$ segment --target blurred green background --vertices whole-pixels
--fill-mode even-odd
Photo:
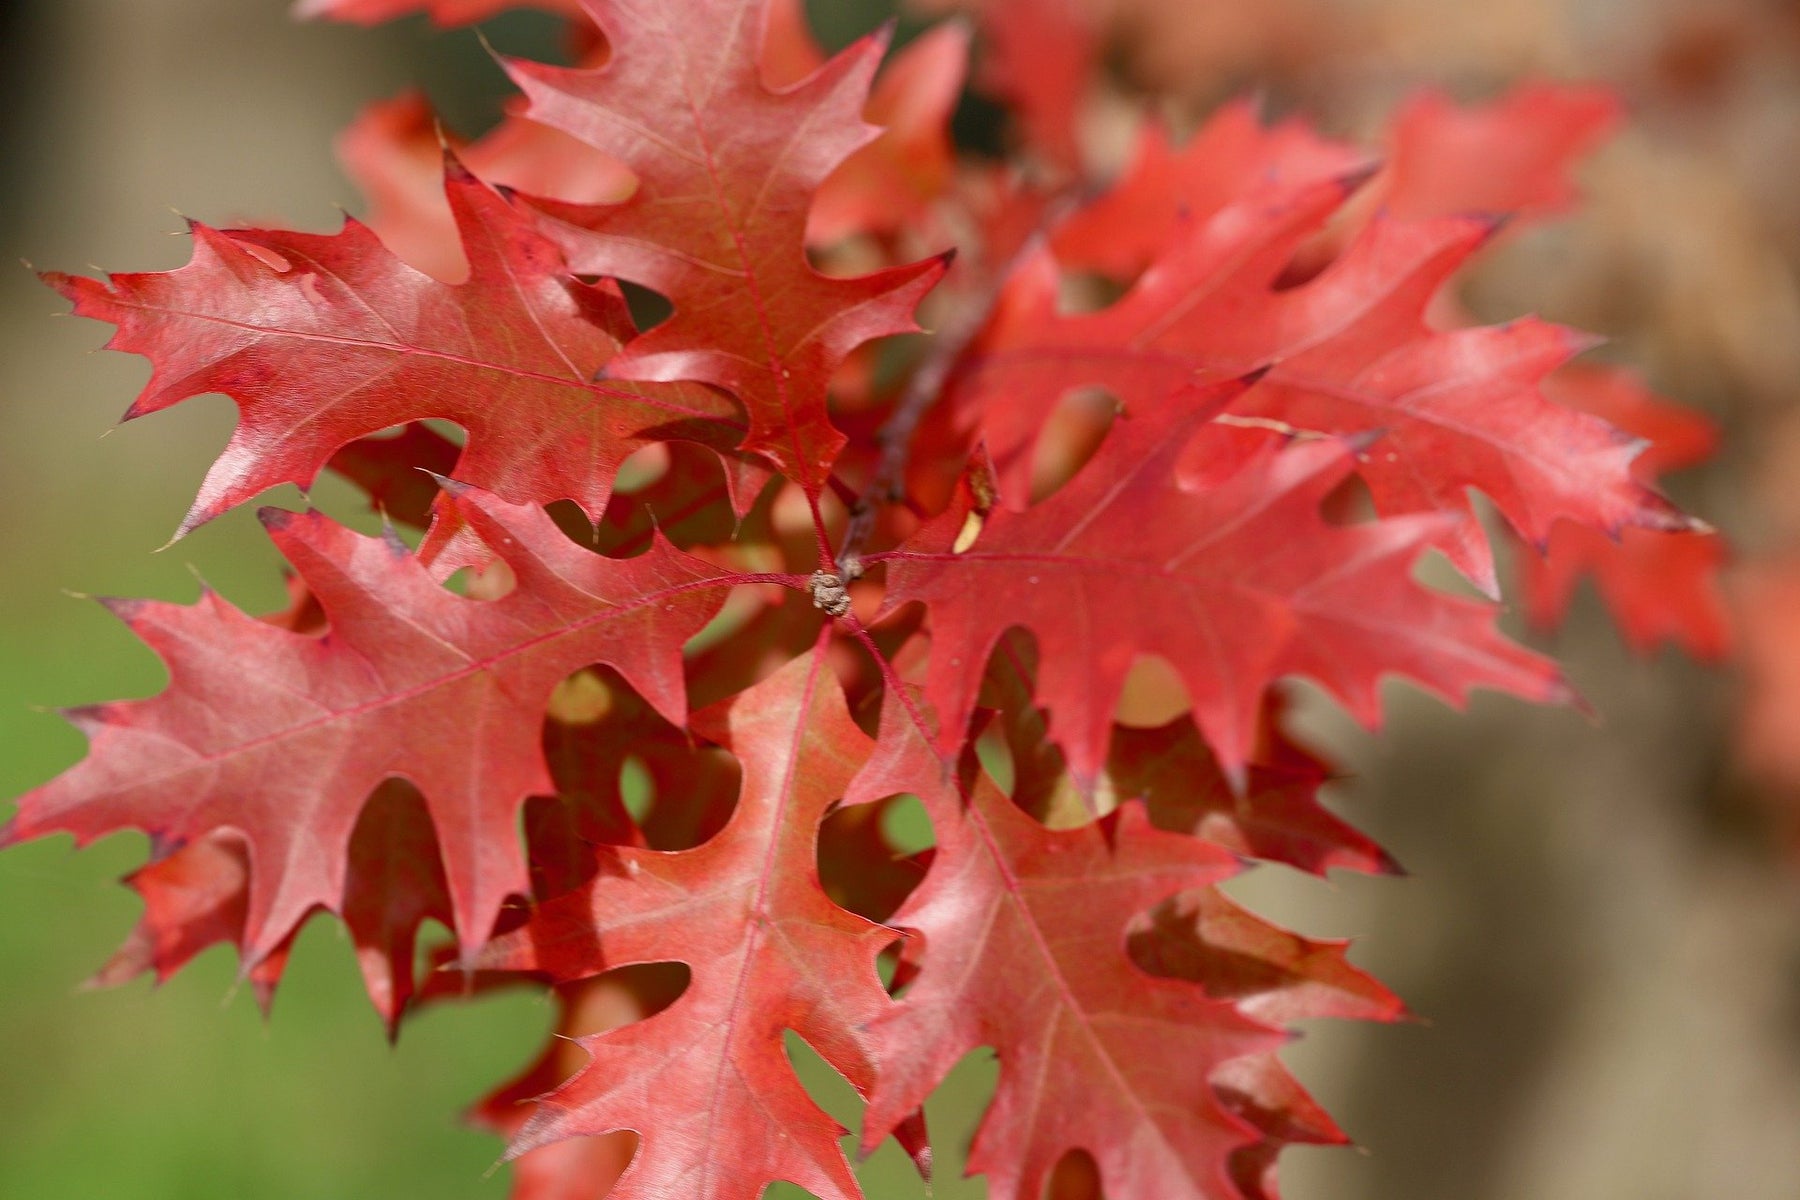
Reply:
[[[1309,722],[1348,761],[1339,803],[1410,867],[1412,879],[1315,882],[1270,869],[1235,888],[1260,910],[1318,936],[1361,936],[1356,953],[1426,1020],[1401,1027],[1318,1027],[1287,1057],[1368,1152],[1293,1150],[1282,1160],[1288,1200],[1677,1200],[1698,1196],[1785,1200],[1800,1194],[1800,890],[1726,766],[1730,678],[1677,660],[1631,661],[1590,604],[1555,648],[1604,722],[1482,698],[1464,715],[1396,689],[1389,731],[1375,739],[1322,709]],[[165,986],[79,991],[137,919],[137,900],[113,881],[142,861],[141,840],[122,836],[75,855],[61,838],[0,853],[0,1198],[501,1197],[498,1140],[457,1127],[458,1112],[537,1053],[553,1015],[545,1002],[517,995],[428,1011],[389,1049],[340,932],[322,921],[305,932],[267,1025],[219,948]],[[187,255],[172,208],[219,224],[249,220],[325,230],[358,201],[331,161],[331,139],[365,102],[423,83],[458,132],[479,132],[504,87],[472,32],[434,33],[416,20],[378,31],[289,22],[284,0],[18,0],[1,6],[7,187],[0,189],[1,250],[45,268],[172,269]],[[163,681],[155,660],[83,593],[192,599],[195,572],[251,612],[280,603],[278,563],[247,510],[232,514],[158,554],[231,426],[227,401],[202,399],[106,435],[148,373],[142,359],[90,352],[106,338],[101,325],[54,316],[63,305],[22,269],[0,274],[0,796],[49,778],[81,753],[81,738],[40,707],[152,693]],[[1488,13],[1463,54],[1432,50],[1465,6],[1421,0],[1320,0],[1343,20],[1389,21],[1317,70],[1262,42],[1178,82],[1194,106],[1244,86],[1321,115],[1332,132],[1359,130],[1420,79],[1487,82],[1589,61],[1543,30],[1564,17],[1604,40],[1622,9],[1590,0],[1541,0],[1505,6],[1520,27],[1504,37]],[[1555,282],[1578,267],[1565,254],[1597,231],[1579,226],[1517,248],[1485,295],[1490,320],[1536,308],[1620,338],[1619,357],[1655,365],[1659,382],[1736,419],[1731,390],[1756,373],[1725,369]],[[976,1055],[936,1103],[941,1198],[983,1194],[953,1180],[993,1065]],[[549,25],[521,15],[485,27],[500,48],[545,57],[557,51]],[[1749,524],[1728,471],[1682,496],[1726,526]],[[874,22],[882,5],[830,0],[812,7],[832,43]],[[1665,122],[1648,136],[1654,162],[1692,152],[1694,130]],[[887,1154],[870,1180],[876,1200],[920,1194]],[[1714,5],[1660,0],[1628,11],[1632,27]],[[848,1122],[855,1105],[799,1051],[817,1093]],[[1764,304],[1757,337],[1800,345]],[[339,517],[355,513],[348,494],[324,485],[315,499]],[[1168,0],[1165,11],[1225,12],[1209,0]]]

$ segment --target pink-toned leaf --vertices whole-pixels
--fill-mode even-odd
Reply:
[[[267,510],[271,535],[322,606],[329,627],[322,637],[289,633],[244,615],[209,591],[191,608],[155,602],[114,602],[113,608],[169,665],[171,686],[159,696],[83,710],[73,717],[90,739],[90,755],[68,772],[24,796],[0,843],[66,830],[83,842],[124,827],[146,830],[155,846],[175,846],[229,827],[244,836],[251,871],[243,943],[247,963],[258,963],[314,906],[341,909],[353,830],[369,796],[389,776],[407,777],[422,793],[441,847],[457,933],[466,953],[484,942],[505,896],[528,891],[525,862],[515,831],[519,805],[553,786],[538,742],[546,703],[559,681],[588,662],[611,663],[671,722],[686,718],[680,650],[721,604],[730,579],[660,541],[639,558],[612,561],[576,548],[540,511],[463,488],[458,509],[509,566],[519,585],[502,599],[485,603],[448,594],[396,543],[361,537],[319,516]]]
[[[340,446],[388,427],[432,417],[455,421],[469,432],[457,476],[515,503],[572,499],[594,519],[604,511],[618,465],[638,447],[674,436],[730,449],[743,431],[731,399],[701,385],[594,381],[634,330],[617,289],[573,281],[558,252],[512,204],[453,165],[447,187],[473,270],[466,284],[446,286],[390,256],[366,227],[352,220],[335,236],[194,227],[194,258],[177,272],[116,275],[106,282],[51,273],[45,279],[74,301],[78,313],[118,325],[109,347],[149,356],[154,374],[127,417],[161,410],[197,394],[219,390],[237,402],[241,421],[180,528],[185,531],[281,482],[307,486]]]
[[[1571,177],[1574,167],[1613,132],[1622,117],[1622,101],[1607,87],[1538,81],[1517,86],[1493,102],[1461,108],[1441,91],[1423,91],[1409,99],[1392,121],[1386,170],[1376,185],[1383,204],[1392,215],[1405,219],[1422,219],[1468,213],[1514,214],[1534,218],[1558,214],[1572,207],[1578,196]]]
[[[538,1059],[512,1080],[484,1097],[469,1116],[474,1124],[511,1138],[530,1120],[539,1099],[578,1074],[588,1057],[577,1039],[629,1024],[672,999],[655,988],[633,987],[633,982],[614,974],[566,985],[555,990],[560,1012],[555,1031]],[[576,1137],[536,1147],[512,1159],[510,1200],[603,1200],[632,1161],[638,1139],[626,1131]]]
[[[1240,199],[1248,182],[1268,177],[1297,182],[1341,179],[1371,165],[1368,155],[1323,138],[1302,121],[1290,119],[1265,127],[1251,101],[1239,100],[1221,107],[1183,146],[1176,148],[1163,124],[1148,121],[1138,133],[1132,159],[1124,174],[1099,198],[1076,213],[1054,231],[1052,243],[1058,262],[1068,268],[1094,270],[1121,280],[1135,279],[1183,230],[1195,227]]]
[[[1153,822],[1160,828],[1189,832],[1248,856],[1276,861],[1318,874],[1334,868],[1383,873],[1397,872],[1395,861],[1372,840],[1321,805],[1317,791],[1332,777],[1327,766],[1311,752],[1291,741],[1274,716],[1248,764],[1244,794],[1238,797],[1191,719],[1185,717],[1153,729],[1114,727],[1107,777],[1119,795],[1142,797]]]
[[[1000,1083],[971,1148],[969,1168],[984,1174],[995,1200],[1037,1198],[1056,1163],[1072,1148],[1091,1154],[1111,1200],[1172,1200],[1233,1195],[1229,1158],[1258,1137],[1254,1126],[1230,1113],[1209,1082],[1215,1070],[1237,1058],[1271,1051],[1283,1041],[1281,1033],[1190,983],[1151,975],[1131,960],[1127,933],[1137,917],[1180,893],[1217,882],[1238,870],[1233,854],[1197,839],[1153,829],[1136,803],[1080,828],[1051,832],[1015,807],[982,773],[964,795],[892,703],[882,733],[885,750],[858,779],[853,799],[871,799],[899,790],[921,795],[933,820],[938,845],[927,878],[891,921],[923,939],[923,965],[898,1004],[873,1027],[883,1068],[865,1123],[865,1149],[915,1107],[965,1053],[991,1045],[1001,1061]]]
[[[980,8],[980,25],[986,47],[977,78],[978,86],[1002,99],[1013,109],[1025,144],[1062,171],[1079,171],[1083,163],[1080,121],[1102,50],[1100,32],[1082,0],[990,0]]]
[[[972,514],[966,501],[952,506],[889,556],[889,608],[919,600],[929,607],[935,632],[927,689],[945,724],[940,736],[947,747],[959,742],[992,649],[1006,629],[1022,625],[1038,638],[1038,693],[1076,777],[1091,783],[1104,761],[1112,715],[1131,665],[1142,654],[1162,657],[1188,689],[1195,719],[1228,779],[1241,791],[1265,691],[1288,673],[1312,677],[1365,725],[1380,720],[1379,681],[1394,673],[1454,701],[1480,685],[1543,701],[1566,698],[1554,665],[1504,640],[1494,628],[1491,607],[1425,590],[1410,579],[1414,562],[1442,531],[1443,518],[1415,517],[1347,527],[1326,524],[1319,505],[1355,466],[1352,449],[1338,442],[1318,441],[1263,452],[1218,486],[1199,492],[1178,486],[1175,466],[1198,420],[1236,399],[1243,385],[1233,383],[1190,400],[1196,413],[1179,422],[1129,414],[1118,421],[1095,458],[1063,490],[1023,513],[994,509],[971,544],[963,544]]]
[[[599,69],[563,68],[508,59],[507,69],[531,101],[527,116],[586,142],[629,166],[640,182],[630,200],[604,208],[544,207],[563,219],[561,238],[576,270],[634,280],[666,295],[675,314],[606,364],[608,380],[697,380],[723,387],[742,399],[750,419],[744,449],[766,455],[817,498],[844,440],[827,417],[826,385],[848,352],[872,338],[914,330],[910,313],[943,271],[935,258],[853,280],[823,276],[805,258],[805,225],[815,192],[837,166],[879,133],[861,117],[882,43],[865,39],[790,88],[771,90],[760,65],[766,3],[735,0],[584,0],[585,10],[607,34],[613,57]]]
[[[1157,975],[1194,981],[1214,996],[1234,1000],[1241,1013],[1280,1025],[1319,1017],[1389,1022],[1403,1017],[1405,1009],[1391,992],[1346,960],[1347,942],[1306,938],[1257,917],[1212,888],[1182,894],[1163,906],[1131,933],[1133,961]],[[1279,1151],[1292,1144],[1337,1145],[1349,1140],[1272,1052],[1232,1060],[1213,1073],[1214,1088],[1230,1111],[1259,1130],[1261,1139],[1232,1153],[1229,1166],[1244,1200],[1277,1200],[1276,1168]]]
[[[1141,799],[1155,827],[1201,837],[1245,857],[1271,860],[1320,875],[1335,867],[1368,872],[1395,873],[1399,867],[1377,844],[1324,807],[1318,793],[1334,772],[1319,755],[1297,743],[1284,728],[1285,699],[1273,691],[1265,700],[1241,795],[1236,792],[1188,714],[1151,729],[1114,724],[1104,772],[1089,795],[1067,771],[1066,759],[1051,737],[1044,712],[1033,703],[1035,658],[1022,634],[1003,637],[992,658],[980,702],[995,709],[994,720],[1004,733],[1012,763],[1011,797],[1023,810],[1056,829],[1088,822],[1102,805],[1109,809],[1123,799]]]
[[[1422,223],[1377,219],[1324,272],[1294,287],[1279,286],[1283,271],[1348,194],[1338,181],[1260,184],[1176,241],[1116,304],[1095,313],[1061,315],[1057,299],[1060,271],[1047,253],[1029,259],[1009,285],[990,327],[968,356],[951,398],[959,419],[985,439],[1013,495],[1022,495],[1037,434],[1066,391],[1084,385],[1105,388],[1136,413],[1177,406],[1187,385],[1266,369],[1269,377],[1232,406],[1227,431],[1238,444],[1297,434],[1347,435],[1382,430],[1382,446],[1356,464],[1381,514],[1449,513],[1438,543],[1462,571],[1491,595],[1497,594],[1491,551],[1469,507],[1469,488],[1484,491],[1520,533],[1540,545],[1560,518],[1613,533],[1624,527],[1687,529],[1689,521],[1630,474],[1637,443],[1598,419],[1549,403],[1538,387],[1543,376],[1583,348],[1585,340],[1565,329],[1529,318],[1501,326],[1437,332],[1426,327],[1424,309],[1449,276],[1493,231],[1486,219],[1452,218]],[[1227,463],[1242,458],[1222,435],[1209,452]]]
[[[669,1008],[645,1021],[581,1041],[594,1058],[578,1075],[544,1098],[513,1142],[515,1155],[567,1137],[637,1129],[642,1147],[612,1194],[620,1200],[680,1195],[705,1200],[756,1197],[771,1180],[787,1179],[828,1200],[846,1200],[861,1195],[836,1140],[842,1129],[815,1107],[794,1075],[781,1039],[791,1028],[865,1094],[874,1085],[875,1065],[866,1029],[888,1003],[875,968],[875,956],[894,935],[830,902],[820,885],[815,857],[819,824],[866,756],[871,740],[852,723],[821,647],[731,700],[695,715],[695,731],[736,753],[745,771],[739,804],[725,828],[696,849],[674,853],[599,847],[600,871],[583,889],[542,906],[525,929],[495,942],[482,960],[489,968],[537,971],[561,983],[639,962],[687,962],[693,982]]]
[[[146,911],[125,942],[89,981],[96,986],[117,986],[148,971],[158,983],[166,981],[202,951],[216,944],[238,945],[242,937],[247,908],[248,866],[241,840],[231,833],[219,833],[200,838],[134,872],[126,881],[143,901]],[[289,944],[285,942],[248,969],[247,977],[266,1012],[287,962]]]
[[[1550,630],[1561,624],[1581,580],[1590,576],[1628,643],[1640,653],[1649,653],[1665,640],[1704,660],[1717,660],[1730,653],[1734,631],[1720,580],[1730,554],[1721,536],[1708,530],[1673,531],[1627,528],[1614,540],[1592,529],[1563,522],[1555,526],[1542,553],[1525,548],[1520,555],[1520,585],[1525,612],[1536,626]],[[1710,459],[1716,449],[1718,432],[1703,415],[1659,399],[1628,371],[1604,367],[1566,368],[1550,377],[1549,394],[1572,409],[1592,413],[1648,443],[1633,465],[1640,479],[1652,485],[1662,472],[1679,470]]]

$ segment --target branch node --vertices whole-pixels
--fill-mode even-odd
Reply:
[[[845,577],[841,577],[836,573],[822,569],[813,572],[808,580],[813,605],[835,618],[844,616],[850,611],[851,603],[847,588],[847,579],[853,579],[861,573],[860,562],[852,560],[855,566],[845,566]]]

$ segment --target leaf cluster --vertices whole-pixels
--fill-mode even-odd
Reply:
[[[1498,632],[1495,555],[1470,500],[1482,493],[1530,558],[1532,613],[1554,621],[1578,573],[1597,572],[1631,637],[1721,652],[1716,537],[1661,498],[1654,473],[1704,454],[1708,436],[1615,368],[1567,365],[1586,339],[1534,317],[1481,327],[1454,305],[1456,274],[1506,230],[1568,203],[1568,170],[1616,116],[1608,96],[1539,84],[1474,109],[1423,96],[1397,118],[1385,161],[1233,104],[1182,143],[1146,119],[1125,172],[1101,182],[1084,165],[1072,107],[1096,48],[1079,21],[1025,23],[1023,2],[984,9],[985,88],[1018,110],[1014,160],[959,158],[947,132],[972,43],[966,24],[942,23],[889,58],[884,34],[824,56],[793,0],[566,0],[577,65],[503,60],[523,99],[480,141],[446,148],[417,97],[372,107],[342,143],[372,211],[329,235],[192,225],[193,259],[175,272],[45,279],[154,368],[132,418],[219,391],[240,415],[179,533],[280,485],[341,473],[392,523],[368,538],[315,511],[262,513],[292,571],[290,608],[252,617],[209,591],[194,605],[110,602],[170,670],[163,694],[70,713],[91,742],[86,760],[21,799],[0,840],[146,830],[142,921],[101,977],[172,973],[209,944],[230,942],[266,1002],[301,923],[325,911],[349,927],[373,1003],[392,1030],[421,1005],[520,983],[554,989],[571,1033],[478,1111],[511,1139],[519,1196],[753,1197],[780,1179],[832,1200],[860,1195],[836,1125],[799,1085],[783,1040],[796,1033],[868,1101],[862,1149],[892,1135],[929,1171],[923,1100],[966,1052],[992,1046],[1001,1078],[970,1158],[998,1197],[1034,1197],[1077,1154],[1114,1200],[1273,1196],[1280,1148],[1344,1138],[1276,1057],[1296,1019],[1394,1019],[1402,1006],[1331,943],[1288,932],[1235,905],[1219,886],[1253,860],[1384,873],[1392,860],[1319,802],[1333,769],[1285,729],[1283,680],[1304,677],[1370,727],[1390,675],[1458,703],[1475,687],[1553,703],[1570,694],[1554,664]],[[445,25],[486,18],[508,0],[309,0],[303,13],[368,23],[423,10]],[[1425,586],[1415,567],[1438,550],[1480,598]],[[931,822],[928,848],[900,845],[895,816],[916,800]],[[668,302],[659,323],[633,316],[645,290]],[[425,921],[453,934],[418,960]]]

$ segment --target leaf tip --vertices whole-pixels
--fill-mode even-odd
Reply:
[[[267,1026],[272,1020],[272,1010],[278,981],[257,974],[257,969],[267,956],[254,958],[240,950],[239,969],[233,988],[249,983],[262,1020]]]
[[[448,476],[442,475],[425,468],[419,468],[432,478],[441,491],[454,499],[461,499],[470,493],[473,489],[469,484],[459,481]]]
[[[54,711],[79,732],[90,738],[105,724],[106,706],[101,704],[87,704],[62,707]]]
[[[1560,347],[1566,361],[1608,344],[1609,340],[1604,334],[1565,326],[1556,326],[1561,338]],[[1525,316],[1506,323],[1507,328],[1542,323],[1541,318],[1534,316]]]
[[[262,506],[257,511],[256,516],[263,528],[271,534],[278,534],[288,530],[299,515],[289,510],[273,506]]]
[[[395,559],[408,557],[411,551],[400,536],[396,527],[390,519],[387,512],[384,508],[380,513],[381,527],[381,538],[384,546]]]
[[[1492,242],[1512,224],[1516,214],[1507,210],[1470,214],[1472,220],[1476,221],[1480,227],[1479,244],[1486,244]]]
[[[1271,361],[1262,364],[1236,377],[1235,383],[1241,391],[1246,391],[1255,386],[1276,369],[1277,363]]]
[[[142,599],[107,596],[95,596],[95,601],[110,613],[126,624],[131,624],[150,602]]]
[[[178,524],[165,543],[157,548],[155,552],[160,553],[169,549],[199,527],[211,521],[225,511],[216,503],[208,502],[204,498],[198,499]],[[134,403],[133,409],[129,410],[123,420],[130,420],[142,414]]]
[[[892,44],[897,29],[898,19],[894,16],[889,16],[876,27],[846,50],[845,54],[860,54],[869,55],[878,60],[885,55]]]
[[[95,281],[82,278],[62,271],[46,270],[37,273],[38,280],[72,303],[78,301],[80,292],[86,287],[98,286]]]
[[[1372,159],[1344,171],[1335,177],[1335,183],[1345,197],[1355,194],[1371,180],[1385,169],[1386,165],[1385,161],[1379,158]]]
[[[455,149],[439,130],[442,168],[447,186],[453,185],[464,186],[480,183],[478,178],[457,153]]]
[[[1544,702],[1548,704],[1566,704],[1596,726],[1602,723],[1603,717],[1598,709],[1558,670],[1548,682]]]

